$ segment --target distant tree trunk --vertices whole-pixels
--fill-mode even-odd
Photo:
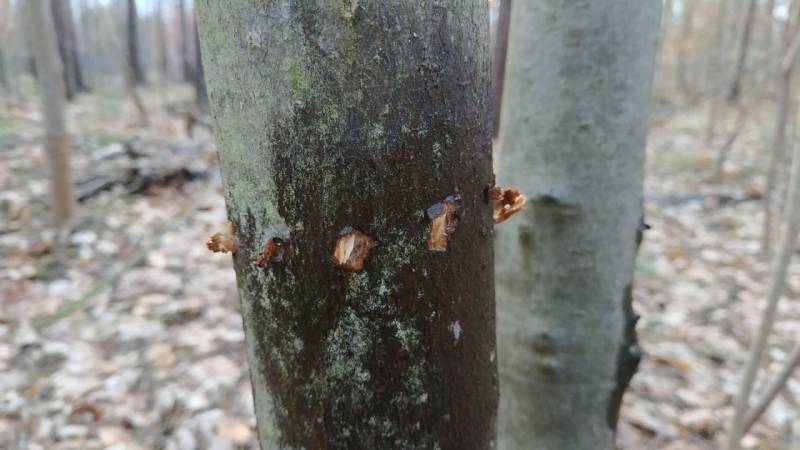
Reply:
[[[787,45],[786,49],[783,53],[779,70],[779,89],[775,127],[771,150],[769,154],[769,160],[763,199],[764,216],[761,239],[761,250],[763,254],[770,254],[772,227],[772,202],[778,175],[778,167],[785,153],[786,130],[792,98],[792,81],[797,55],[800,50],[800,35],[795,30],[795,36]],[[793,28],[798,29],[796,24],[800,21],[800,17],[796,17]],[[787,27],[792,26],[787,23]]]
[[[53,224],[56,229],[62,231],[67,229],[72,216],[74,202],[73,187],[70,164],[70,147],[64,119],[64,86],[61,60],[59,56],[54,25],[50,6],[47,0],[25,0],[24,7],[31,49],[39,75],[38,79],[41,86],[42,109],[45,131],[45,145],[50,175],[51,208]]]
[[[181,75],[183,80],[189,82],[193,82],[192,66],[189,59],[188,40],[189,40],[186,19],[185,5],[184,0],[179,0],[178,5],[179,26],[180,42],[180,52],[182,73]]]
[[[75,73],[75,64],[71,61],[74,55],[73,48],[75,44],[72,40],[73,35],[69,33],[69,28],[66,9],[69,7],[69,2],[62,0],[50,0],[50,4],[52,11],[53,23],[55,24],[56,40],[58,43],[58,53],[61,58],[61,65],[64,75],[64,93],[67,100],[72,100],[75,96],[78,86]]]
[[[648,109],[662,4],[661,0],[576,0],[568,2],[532,0],[513,3],[500,135],[504,148],[497,165],[500,184],[519,187],[529,198],[527,209],[496,230],[498,325],[498,354],[500,371],[501,403],[498,420],[498,449],[612,449],[621,398],[640,360],[635,331],[636,317],[631,306],[631,289],[637,243],[643,226],[641,201]]]
[[[159,69],[162,79],[167,79],[169,75],[169,56],[167,39],[162,9],[162,4],[161,0],[156,0],[155,12],[156,30],[156,39],[158,47],[158,63]]]
[[[84,92],[88,90],[88,88],[84,80],[80,60],[79,43],[76,34],[74,21],[71,4],[71,1],[65,1],[64,12],[65,12],[66,30],[71,44],[70,47],[70,62],[72,66],[71,70],[74,75],[75,86],[78,92]]]
[[[8,32],[8,27],[11,20],[12,11],[10,1],[8,0],[0,0],[0,41],[5,40]],[[0,86],[5,90],[9,90],[9,84],[6,65],[5,62],[5,54],[4,49],[0,45]]]
[[[193,78],[193,82],[195,93],[195,102],[197,107],[202,111],[208,110],[208,96],[201,52],[201,47],[199,39],[198,27],[196,17],[193,21],[193,33],[195,41],[195,66],[193,70],[194,74]]]
[[[144,75],[140,60],[139,51],[138,28],[138,15],[136,5],[136,0],[127,0],[127,51],[128,63],[133,73],[136,84],[140,84],[144,82]]]
[[[1,87],[7,90],[9,89],[9,86],[6,66],[4,53],[2,48],[0,48],[0,87]]]
[[[239,250],[234,254],[262,449],[357,449],[408,448],[491,449],[497,400],[493,287],[492,214],[484,193],[492,181],[488,9],[486,0],[461,0],[444,4],[411,0],[362,0],[358,2],[262,2],[257,1],[195,2],[229,216],[238,231]]]
[[[493,55],[492,78],[493,129],[493,137],[497,137],[499,129],[500,116],[506,57],[508,33],[511,5],[512,0],[500,0],[498,21],[496,29],[495,44]]]
[[[685,96],[692,96],[690,84],[688,78],[688,66],[689,50],[692,40],[695,7],[697,6],[696,1],[690,0],[684,0],[682,5],[681,30],[679,40],[677,44],[678,50],[678,60],[676,68],[676,84],[679,92]]]
[[[748,0],[747,7],[737,48],[737,55],[734,67],[734,72],[733,76],[726,99],[730,103],[736,102],[739,98],[741,93],[741,84],[747,60],[747,56],[750,45],[753,24],[755,17],[756,4],[757,0]]]
[[[93,78],[96,64],[97,45],[94,36],[94,27],[96,27],[96,22],[92,22],[91,17],[96,17],[93,2],[86,0],[80,0],[79,28],[80,32],[80,43],[79,47],[83,53],[83,62],[81,76],[87,90],[95,82]]]
[[[718,113],[720,100],[722,93],[719,88],[720,80],[724,79],[723,60],[722,56],[725,49],[725,33],[728,11],[728,0],[718,0],[718,4],[717,13],[715,19],[715,26],[713,47],[710,51],[709,66],[707,81],[709,84],[709,94],[711,95],[705,137],[706,143],[710,143],[714,136],[716,127],[716,121]]]
[[[729,450],[737,450],[742,436],[749,405],[750,396],[776,316],[778,303],[784,292],[787,272],[792,256],[796,250],[797,240],[800,229],[800,146],[795,145],[791,171],[790,184],[787,195],[786,210],[786,222],[778,251],[774,257],[772,263],[767,303],[758,328],[753,335],[749,346],[750,354],[739,385],[739,391],[735,400],[734,411],[724,449]]]

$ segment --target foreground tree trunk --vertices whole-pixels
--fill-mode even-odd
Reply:
[[[128,64],[132,70],[134,79],[137,84],[144,83],[144,73],[141,64],[139,52],[138,25],[138,15],[136,5],[136,0],[127,0],[127,40],[127,52]]]
[[[528,209],[497,231],[497,255],[498,343],[501,395],[498,423],[498,449],[611,449],[621,397],[640,359],[634,328],[636,319],[630,301],[637,239],[641,231],[641,200],[647,111],[659,29],[661,0],[579,0],[568,2],[533,0],[512,5],[500,138],[504,148],[498,164],[498,181],[521,188],[529,197]]]
[[[61,232],[67,229],[72,215],[74,200],[70,163],[70,148],[64,120],[64,100],[65,96],[61,60],[59,56],[53,20],[48,0],[25,0],[24,7],[27,27],[29,31],[29,42],[39,77],[38,78],[41,88],[42,108],[45,130],[45,146],[50,176],[51,210],[54,227]]]
[[[488,3],[484,0],[455,0],[445,6],[408,0],[344,2],[258,2],[235,0],[196,3],[229,217],[238,231],[239,250],[233,256],[241,298],[261,448],[352,449],[401,448],[488,449],[492,446],[497,399],[493,289],[492,216],[484,191],[492,182],[489,106]]]

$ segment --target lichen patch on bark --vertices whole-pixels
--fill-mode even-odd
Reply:
[[[527,201],[527,197],[520,192],[518,188],[507,188],[491,187],[488,192],[489,198],[492,206],[493,214],[493,218],[496,224],[502,223],[518,212],[522,210]]]
[[[375,240],[367,234],[348,226],[341,231],[333,253],[333,259],[337,266],[349,271],[356,272],[363,270],[365,260],[376,245]]]
[[[240,244],[236,234],[236,226],[229,220],[224,231],[215,233],[209,237],[206,243],[207,248],[213,252],[228,253],[235,253],[238,251]]]
[[[430,222],[430,232],[427,244],[428,250],[439,252],[445,252],[451,235],[455,232],[462,210],[462,201],[461,196],[455,195],[451,195],[441,202],[429,207],[426,212]]]

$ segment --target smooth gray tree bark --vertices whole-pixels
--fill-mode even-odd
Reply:
[[[496,230],[498,341],[501,397],[498,425],[498,449],[611,449],[622,395],[638,363],[639,353],[634,330],[636,319],[631,303],[631,289],[637,243],[642,231],[642,186],[648,107],[658,37],[661,0],[531,0],[512,4],[500,137],[504,147],[498,164],[498,184],[519,187],[529,198],[527,209]]]
[[[492,212],[485,193],[492,183],[489,103],[488,3],[484,0],[453,0],[446,3],[399,0],[256,2],[249,0],[195,3],[229,218],[236,230],[234,263],[240,293],[261,448],[350,449],[406,448],[491,449],[497,402],[493,285]]]

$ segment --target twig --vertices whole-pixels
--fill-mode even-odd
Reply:
[[[750,429],[761,416],[786,384],[791,375],[797,366],[800,365],[800,343],[794,349],[779,374],[768,387],[766,393],[748,413],[745,418],[742,430],[742,434],[747,433]]]

